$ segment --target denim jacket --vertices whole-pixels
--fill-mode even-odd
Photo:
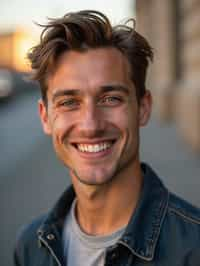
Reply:
[[[105,262],[106,266],[182,266],[195,266],[200,265],[200,210],[183,200],[168,191],[154,172],[149,166],[143,164],[142,166],[144,173],[144,183],[142,192],[136,209],[130,220],[125,233],[117,243],[106,251]],[[69,210],[72,202],[75,196],[74,190],[71,186],[62,196],[52,211],[48,214],[38,219],[24,229],[23,230],[16,244],[14,258],[15,266],[62,266],[66,265],[63,258],[62,235],[62,231],[65,217]]]

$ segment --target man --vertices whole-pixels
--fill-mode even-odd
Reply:
[[[93,11],[82,11],[75,13],[70,13],[61,18],[51,20],[44,27],[40,42],[28,55],[34,71],[34,79],[40,82],[42,98],[39,102],[39,112],[44,132],[52,137],[55,150],[61,161],[68,167],[73,185],[64,194],[50,213],[38,219],[24,229],[17,243],[15,253],[15,265],[38,266],[68,265],[72,266],[127,265],[149,265],[153,266],[186,265],[190,257],[194,258],[200,245],[200,214],[199,210],[174,195],[167,190],[158,177],[148,165],[140,163],[139,150],[139,128],[146,125],[149,119],[151,111],[151,94],[145,87],[145,81],[148,64],[153,56],[152,50],[146,40],[131,27],[123,25],[112,27],[109,21],[103,14]]]

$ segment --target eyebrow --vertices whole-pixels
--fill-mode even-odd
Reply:
[[[102,90],[100,91],[103,93],[114,91],[117,91],[122,92],[128,94],[130,93],[129,88],[123,85],[119,84],[116,84],[112,85],[106,85],[101,87]]]
[[[128,87],[124,86],[120,84],[116,84],[112,85],[105,85],[101,86],[100,94],[101,93],[103,93],[115,91],[123,92],[124,93],[129,94],[129,90]],[[81,90],[77,89],[65,89],[57,91],[53,94],[52,100],[54,102],[58,97],[67,96],[76,96],[81,94],[82,93]]]
[[[56,98],[63,96],[73,96],[80,95],[81,93],[81,91],[80,90],[68,89],[65,89],[57,91],[53,94],[52,100],[53,102],[57,99]]]

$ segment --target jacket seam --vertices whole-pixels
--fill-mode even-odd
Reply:
[[[190,217],[186,215],[180,211],[172,207],[168,206],[169,210],[170,211],[171,211],[180,216],[186,220],[193,223],[200,225],[200,220],[196,219],[198,220],[194,219],[196,218]]]
[[[148,258],[150,257],[143,256],[141,255],[137,252],[133,250],[130,246],[123,241],[121,240],[119,240],[118,243],[119,243],[127,248],[131,251],[132,255],[139,257],[141,259],[142,259],[146,261],[151,261],[152,259],[152,257]]]
[[[61,264],[54,252],[53,250],[44,239],[40,236],[39,235],[39,240],[43,243],[50,252],[52,256],[55,260],[59,266],[61,266]]]

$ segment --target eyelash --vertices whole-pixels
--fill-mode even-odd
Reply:
[[[60,104],[62,105],[66,105],[64,104],[70,105],[75,103],[75,100],[73,99],[69,99],[64,101]]]
[[[79,101],[75,99],[67,99],[65,100],[64,100],[57,105],[61,107],[75,108],[79,103]]]
[[[122,101],[122,99],[120,97],[116,96],[107,96],[102,99],[103,102],[108,101],[110,103],[116,104],[114,103],[118,102],[118,103]]]

